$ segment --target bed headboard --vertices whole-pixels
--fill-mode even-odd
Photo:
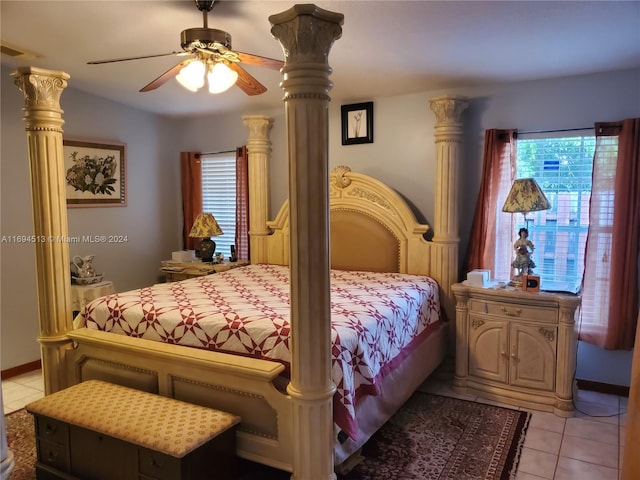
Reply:
[[[430,274],[430,243],[424,239],[424,234],[429,230],[429,226],[417,222],[411,209],[398,193],[380,181],[365,174],[353,172],[346,166],[338,166],[330,172],[329,183],[331,250],[332,268],[339,269],[395,272],[421,274]],[[268,263],[289,264],[289,206],[286,200],[275,219],[267,224],[272,231],[267,240]]]

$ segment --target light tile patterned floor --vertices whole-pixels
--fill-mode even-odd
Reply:
[[[618,480],[624,443],[627,398],[595,392],[580,390],[576,402],[576,409],[574,417],[566,419],[550,413],[530,410],[532,414],[517,475],[517,480]],[[419,389],[432,393],[483,402],[481,397],[457,395],[449,382],[442,382],[435,380],[429,380]],[[504,404],[508,408],[518,408],[508,405]]]
[[[627,398],[581,390],[576,401],[577,412],[573,418],[565,419],[550,413],[533,411],[516,480],[617,480],[624,447],[624,428],[626,417]],[[2,381],[4,414],[23,408],[25,404],[42,397],[44,389],[41,371],[39,370]],[[450,383],[436,380],[429,380],[419,389],[432,393],[475,401],[484,401],[479,397],[457,395]]]

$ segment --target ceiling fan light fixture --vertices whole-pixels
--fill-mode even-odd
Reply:
[[[190,91],[195,92],[204,85],[206,68],[203,62],[199,60],[194,60],[181,70],[179,74],[176,77],[177,81],[184,87]]]
[[[213,94],[221,93],[227,90],[236,83],[238,77],[238,73],[230,68],[225,64],[221,62],[218,62],[212,67],[207,75],[208,84],[210,93]]]

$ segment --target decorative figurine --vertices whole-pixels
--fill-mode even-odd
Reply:
[[[516,274],[513,280],[514,283],[521,283],[523,274],[529,275],[533,274],[533,270],[536,266],[531,257],[535,249],[534,245],[528,238],[529,233],[527,228],[521,228],[518,233],[519,237],[514,244],[515,258],[510,265],[516,269]]]

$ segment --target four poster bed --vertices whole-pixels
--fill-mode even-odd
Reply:
[[[255,263],[221,273],[107,296],[89,303],[75,320],[78,328],[67,333],[77,346],[69,358],[70,383],[93,379],[109,381],[237,414],[242,418],[238,435],[238,454],[244,457],[289,470],[292,466],[291,400],[286,393],[291,359],[288,342],[289,316],[288,207],[285,203],[275,221],[269,224],[274,233],[265,238],[270,256],[267,263]],[[330,186],[332,281],[333,380],[338,386],[333,405],[336,465],[345,461],[383,424],[441,362],[446,350],[447,328],[441,317],[440,294],[436,282],[427,275],[429,243],[422,237],[429,227],[418,224],[401,196],[373,178],[339,167],[332,172]]]
[[[68,246],[61,244],[36,244],[43,369],[47,394],[89,379],[104,380],[234,413],[243,418],[238,433],[238,455],[292,472],[299,478],[333,478],[333,465],[345,462],[402,404],[441,362],[451,341],[442,310],[452,314],[451,284],[457,281],[458,257],[456,179],[461,128],[459,117],[467,103],[448,96],[430,101],[436,117],[437,185],[433,242],[423,238],[429,227],[418,223],[406,202],[395,191],[374,178],[338,166],[329,174],[327,164],[328,49],[340,33],[341,16],[310,6],[299,6],[270,18],[288,59],[283,68],[290,165],[290,195],[273,222],[268,220],[268,173],[271,119],[262,115],[242,117],[249,131],[251,265],[215,275],[108,296],[87,305],[72,327],[70,323]],[[35,234],[62,238],[67,232],[63,179],[61,112],[58,101],[67,77],[64,73],[27,68],[15,72],[16,83],[25,94],[25,115],[33,182]],[[218,315],[209,310],[213,302],[223,311],[222,323],[207,332],[192,320]],[[251,341],[246,334],[265,317],[272,322]],[[158,323],[170,310],[180,317],[167,327]],[[322,67],[309,71],[310,58]],[[310,78],[292,82],[301,71]],[[235,342],[242,350],[231,354]]]

